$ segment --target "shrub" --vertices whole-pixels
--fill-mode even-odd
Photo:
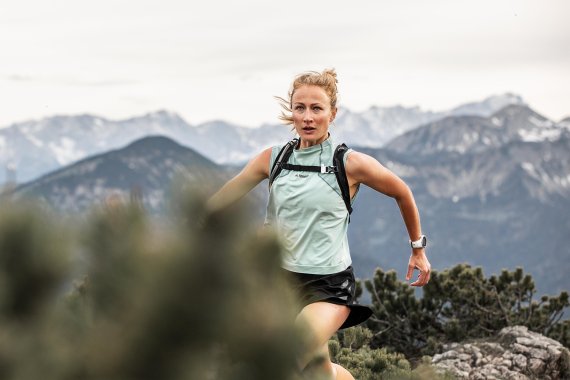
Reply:
[[[0,379],[122,379],[295,379],[296,356],[301,340],[294,326],[294,307],[281,278],[279,246],[272,236],[256,233],[236,210],[210,214],[203,211],[201,199],[188,198],[179,215],[165,223],[171,227],[158,229],[138,206],[120,204],[94,211],[86,222],[58,223],[55,217],[35,207],[2,203],[0,225]]]
[[[556,297],[543,296],[537,301],[535,286],[531,276],[524,273],[521,268],[511,271],[503,270],[500,275],[486,278],[481,268],[474,268],[464,263],[442,272],[432,272],[430,281],[423,289],[423,297],[417,298],[412,287],[398,280],[394,271],[385,272],[377,268],[372,280],[366,280],[365,286],[372,296],[373,317],[369,320],[369,326],[373,332],[371,347],[387,347],[403,353],[412,358],[433,354],[439,350],[442,344],[492,336],[506,326],[523,325],[532,330],[559,340],[564,344],[568,345],[569,328],[568,321],[561,321],[564,309],[570,306],[568,292],[562,292]]]

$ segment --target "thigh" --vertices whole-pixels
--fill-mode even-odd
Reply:
[[[310,346],[314,349],[325,345],[332,336],[342,325],[350,313],[350,309],[345,305],[340,305],[327,302],[316,302],[308,305],[303,308],[297,317],[297,324],[307,326],[310,330],[311,338]]]

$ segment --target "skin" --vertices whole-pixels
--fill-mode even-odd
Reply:
[[[294,92],[292,99],[292,110],[293,124],[297,133],[301,139],[300,149],[320,144],[328,138],[328,134],[329,124],[335,119],[337,108],[331,109],[329,97],[323,89],[317,86],[302,86]]]
[[[411,240],[418,240],[422,234],[419,214],[411,191],[405,182],[373,158],[365,154],[353,151],[347,158],[345,167],[350,190],[350,196],[354,196],[361,183],[381,193],[395,199]],[[299,367],[327,375],[332,379],[354,379],[346,370],[330,361],[327,343],[331,336],[338,330],[349,314],[349,307],[323,302],[316,302],[305,307],[297,317],[298,325],[308,325],[313,334],[312,345],[307,353],[299,358]],[[294,127],[301,139],[300,149],[320,144],[329,137],[329,126],[336,116],[337,110],[331,106],[329,97],[321,86],[303,85],[295,90],[292,99],[292,113]],[[264,179],[268,178],[271,154],[271,148],[268,148],[252,159],[239,174],[224,185],[208,202],[208,207],[213,210],[226,207],[240,199]],[[431,267],[424,249],[412,249],[406,275],[406,280],[411,280],[415,270],[419,271],[418,278],[409,285],[414,286],[423,286],[429,282]],[[313,366],[309,365],[314,358],[325,359],[316,361],[319,365]]]

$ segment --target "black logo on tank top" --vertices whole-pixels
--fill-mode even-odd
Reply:
[[[306,174],[296,173],[295,176],[299,178],[306,178],[310,175]]]

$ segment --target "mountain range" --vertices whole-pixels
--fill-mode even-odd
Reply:
[[[555,124],[524,105],[508,105],[487,116],[449,115],[407,131],[380,148],[362,146],[354,148],[374,157],[405,180],[413,191],[422,217],[422,228],[429,238],[428,253],[434,269],[446,268],[460,262],[483,266],[486,274],[497,273],[503,268],[513,269],[519,265],[533,275],[540,293],[553,293],[570,289],[570,282],[566,275],[570,269],[570,249],[565,243],[570,231],[570,124],[567,119]],[[123,148],[87,158],[18,187],[15,192],[16,196],[31,196],[42,199],[57,210],[80,211],[104,201],[109,194],[118,193],[125,197],[135,189],[148,210],[159,213],[166,209],[172,180],[177,177],[184,183],[215,188],[238,171],[239,165],[220,165],[203,156],[195,150],[164,137],[146,137]],[[349,233],[352,254],[357,275],[370,278],[375,267],[395,268],[403,278],[409,253],[408,239],[396,202],[363,186],[355,201]],[[263,216],[267,190],[263,183],[254,192],[257,217]]]
[[[14,124],[0,130],[0,165],[7,170],[0,170],[0,184],[8,181],[21,183],[29,181],[49,172],[92,155],[119,148],[145,136],[160,135],[169,137],[188,147],[192,148],[216,163],[242,163],[264,148],[281,143],[293,137],[290,127],[276,124],[265,124],[256,128],[243,127],[220,120],[192,126],[174,112],[159,111],[138,117],[116,121],[92,115],[56,116]],[[371,147],[381,147],[396,136],[425,124],[450,116],[471,115],[486,117],[507,105],[525,105],[520,96],[507,93],[489,97],[479,102],[465,104],[448,111],[437,112],[425,111],[417,107],[372,107],[360,113],[341,108],[332,128],[336,140],[352,145]]]
[[[422,226],[432,237],[430,246],[434,253],[431,258],[436,267],[447,266],[451,263],[468,262],[496,273],[502,268],[522,267],[536,278],[540,289],[552,292],[570,289],[570,283],[565,274],[569,269],[570,248],[565,247],[564,238],[570,231],[570,126],[566,123],[554,124],[528,107],[510,105],[486,118],[471,116],[453,116],[421,126],[394,139],[382,149],[362,149],[403,177],[413,190],[424,221]],[[361,237],[352,240],[357,251],[372,253],[369,257],[359,256],[356,260],[365,268],[378,261],[385,267],[395,264],[403,268],[407,259],[399,254],[401,247],[390,244],[388,240],[398,235],[404,240],[407,234],[400,223],[390,224],[388,220],[398,220],[399,211],[385,199],[380,200],[370,191],[363,191],[361,202],[365,207],[355,206],[354,222],[364,225]],[[386,233],[384,238],[365,239],[369,222]],[[388,214],[380,216],[374,210],[380,210]],[[371,207],[374,201],[379,207]]]

